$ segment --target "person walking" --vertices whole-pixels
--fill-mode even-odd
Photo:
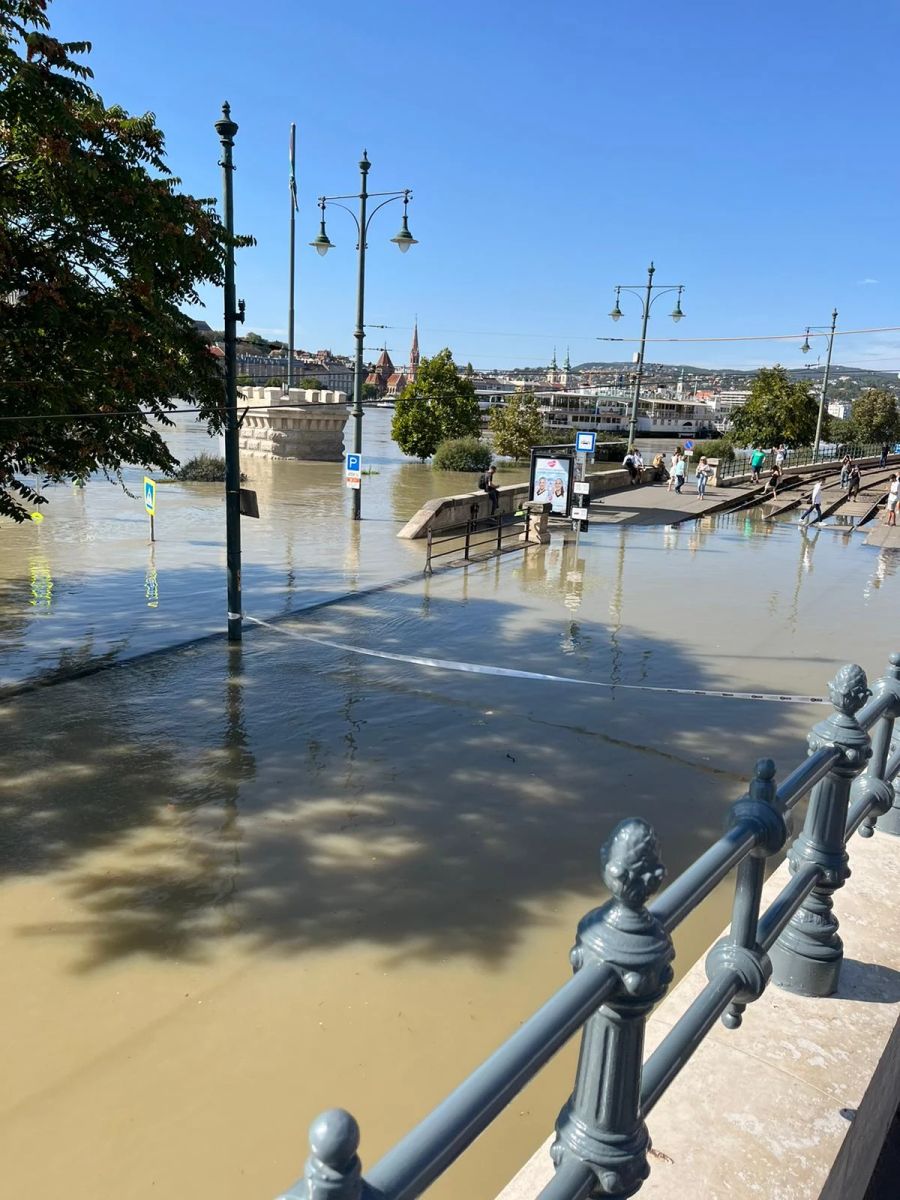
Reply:
[[[680,451],[676,451],[673,462],[673,473],[675,485],[674,490],[676,494],[681,494],[682,489],[686,478],[686,464],[684,456]]]
[[[848,483],[851,460],[849,455],[845,454],[841,461],[841,467],[840,484],[841,488],[846,490]]]
[[[499,491],[494,482],[495,468],[491,465],[482,475],[480,479],[480,484],[481,490],[485,491],[489,497],[491,505],[490,516],[494,516],[497,512],[499,507]]]
[[[696,474],[697,495],[701,498],[705,498],[706,489],[708,481],[713,473],[713,468],[709,465],[706,457],[702,456],[699,461]]]
[[[855,463],[851,462],[848,477],[848,482],[847,499],[850,500],[857,498],[860,488],[861,480],[861,476],[859,468]]]
[[[760,472],[766,456],[765,451],[760,448],[754,449],[750,460],[751,474],[752,482],[756,483],[760,483]]]
[[[886,443],[882,445],[880,459],[880,467],[886,467],[887,463],[889,447]]]
[[[637,473],[637,483],[643,483],[643,474],[645,467],[644,461],[638,448],[634,447],[634,462]]]
[[[787,455],[787,451],[785,445],[781,444],[775,454],[775,466],[781,474],[785,465]]]
[[[813,487],[810,499],[810,505],[806,512],[801,516],[800,521],[801,526],[806,524],[811,513],[815,511],[817,523],[822,520],[821,500],[822,494],[822,484],[820,480],[817,480]]]
[[[672,492],[677,481],[675,474],[675,464],[681,453],[680,448],[676,448],[673,452],[671,456],[668,475],[667,492]]]
[[[900,477],[896,474],[892,474],[886,505],[886,525],[896,527],[896,515],[898,504],[900,501]]]

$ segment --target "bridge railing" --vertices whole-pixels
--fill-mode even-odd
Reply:
[[[630,1196],[649,1174],[647,1116],[720,1017],[730,1030],[740,1026],[747,1006],[760,997],[770,980],[803,996],[828,996],[837,989],[843,954],[832,898],[849,877],[847,842],[855,832],[871,838],[876,825],[886,833],[900,834],[900,800],[893,782],[900,771],[900,745],[893,744],[894,722],[900,715],[900,654],[893,654],[886,672],[870,690],[861,666],[841,667],[828,689],[832,710],[808,735],[808,756],[777,785],[773,760],[759,759],[749,789],[732,807],[726,832],[652,902],[665,873],[652,827],[637,817],[620,822],[602,849],[603,877],[612,898],[582,918],[570,957],[575,974],[457,1089],[364,1174],[358,1157],[359,1129],[351,1114],[339,1108],[322,1113],[310,1127],[310,1153],[303,1176],[280,1200],[412,1200],[426,1191],[579,1028],[582,1039],[573,1092],[559,1114],[551,1155],[557,1170],[537,1200],[586,1200],[590,1196]],[[672,980],[673,931],[735,867],[737,872],[730,930],[706,957],[708,984],[648,1059],[643,1059],[645,1022]],[[787,844],[791,809],[809,795],[804,827],[788,852],[792,878],[765,912],[760,912],[766,860]]]
[[[816,450],[812,447],[802,447],[788,451],[785,466],[793,467],[832,463],[841,460],[845,454],[855,461],[880,456],[882,444],[840,444],[823,446]],[[749,452],[746,456],[727,461],[720,461],[718,472],[719,478],[724,479],[750,473]],[[770,451],[760,471],[770,470],[774,463],[774,453]]]

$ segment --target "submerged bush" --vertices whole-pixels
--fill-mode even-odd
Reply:
[[[735,457],[734,447],[730,440],[726,438],[713,439],[695,443],[691,456],[691,461],[695,463],[699,462],[700,457],[716,458],[722,461],[732,461]]]
[[[466,437],[446,440],[438,445],[433,456],[432,465],[437,469],[465,472],[472,471],[482,471],[491,465],[492,456],[491,447],[477,437]]]
[[[175,474],[175,478],[183,482],[225,482],[225,458],[207,454],[202,454],[182,464]]]

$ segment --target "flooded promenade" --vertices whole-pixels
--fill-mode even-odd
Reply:
[[[603,897],[596,852],[616,820],[637,813],[654,822],[672,876],[713,839],[761,753],[787,768],[804,756],[806,731],[823,710],[809,703],[775,704],[703,694],[726,690],[819,695],[837,665],[854,658],[875,673],[896,646],[896,558],[850,537],[739,514],[676,529],[605,526],[503,559],[421,579],[422,546],[396,540],[396,528],[448,478],[398,458],[373,413],[362,528],[350,524],[338,466],[249,463],[264,519],[245,522],[245,611],[268,624],[250,625],[239,649],[211,639],[9,699],[0,708],[0,947],[10,983],[0,1003],[7,1036],[0,1141],[11,1194],[117,1200],[196,1195],[224,1200],[270,1199],[302,1171],[307,1121],[322,1108],[342,1103],[361,1120],[364,1161],[373,1162],[568,976],[568,951],[579,916]],[[153,568],[142,507],[107,485],[94,484],[50,507],[42,525],[0,532],[4,682],[40,676],[74,656],[140,653],[221,628],[225,597],[219,490],[161,486]],[[570,1046],[429,1195],[491,1198],[548,1132],[573,1080]],[[679,974],[726,921],[727,890],[680,931]],[[301,606],[395,579],[396,585],[300,613]],[[490,673],[506,667],[563,678],[543,681]]]

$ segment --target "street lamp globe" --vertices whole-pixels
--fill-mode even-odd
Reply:
[[[334,244],[330,240],[326,232],[324,218],[320,223],[320,231],[316,238],[309,244],[314,247],[320,256],[324,256],[330,249],[334,248]]]
[[[400,231],[390,240],[397,245],[402,253],[406,253],[412,245],[418,244],[418,240],[413,237],[408,228],[407,217],[404,213],[402,221],[402,226]]]
[[[610,311],[609,315],[614,322],[620,320],[623,314],[620,308],[618,299],[617,298],[614,309]]]
[[[805,339],[803,344],[800,349],[802,353],[807,354],[810,352],[811,348],[809,341],[809,331],[807,328]]]

